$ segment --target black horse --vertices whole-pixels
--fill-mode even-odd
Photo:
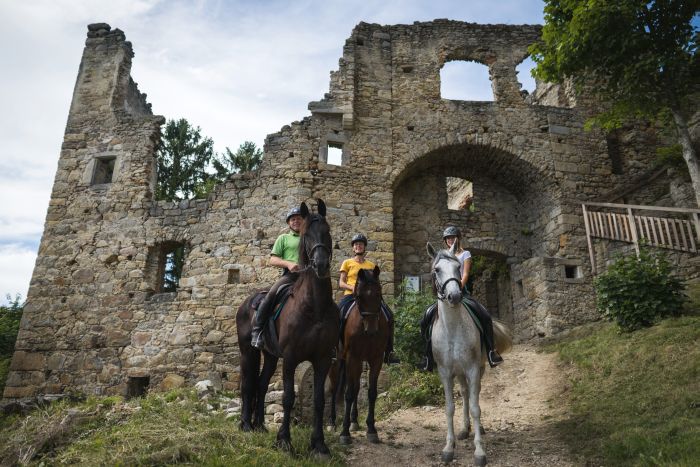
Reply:
[[[330,261],[332,257],[332,243],[329,226],[326,220],[326,207],[323,201],[318,199],[318,214],[311,214],[305,202],[300,205],[301,214],[304,219],[300,232],[300,272],[282,312],[275,323],[283,364],[283,398],[284,418],[277,435],[277,445],[286,450],[292,450],[290,434],[290,413],[295,400],[294,383],[295,370],[302,361],[310,361],[314,370],[314,420],[311,441],[311,451],[328,456],[329,452],[324,440],[323,424],[324,398],[324,383],[331,365],[331,354],[339,339],[339,311],[333,300],[330,273]],[[253,295],[240,306],[236,318],[240,351],[242,400],[241,427],[244,431],[264,430],[264,401],[270,379],[277,366],[278,358],[265,350],[262,372],[260,368],[261,351],[251,347],[251,334],[254,311],[250,305]]]

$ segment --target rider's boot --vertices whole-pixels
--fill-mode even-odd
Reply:
[[[384,363],[389,364],[395,364],[400,363],[400,359],[395,354],[393,349],[394,329],[393,322],[390,322],[389,336],[386,347],[384,357]]]
[[[497,366],[503,363],[503,359],[497,351],[496,352],[493,334],[493,326],[492,321],[488,323],[484,323],[484,339],[488,350],[487,355],[487,359],[489,364],[492,368]]]
[[[265,297],[256,310],[253,322],[251,346],[259,350],[263,350],[264,340],[263,336],[264,332],[264,328],[268,320],[270,312],[272,309],[276,293],[270,290]]]

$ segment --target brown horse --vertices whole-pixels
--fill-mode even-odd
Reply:
[[[318,200],[318,214],[312,214],[305,203],[300,204],[301,214],[304,219],[300,232],[300,272],[282,312],[275,323],[283,364],[283,398],[284,418],[277,435],[277,445],[286,450],[292,450],[290,434],[290,414],[295,400],[294,383],[295,368],[303,361],[311,361],[314,371],[314,421],[311,443],[312,452],[328,456],[329,451],[325,443],[322,422],[324,406],[324,383],[330,367],[332,350],[337,344],[339,336],[339,311],[333,300],[330,273],[330,262],[332,255],[332,243],[329,226],[325,219],[326,207],[322,200]],[[241,427],[244,431],[264,430],[264,403],[269,381],[277,366],[278,358],[265,350],[263,368],[260,372],[261,352],[251,346],[252,319],[255,312],[249,304],[255,296],[250,296],[239,308],[236,319],[240,352],[242,402]]]
[[[335,400],[338,386],[342,390],[343,382],[346,386],[345,397],[345,412],[342,431],[338,440],[343,444],[351,444],[350,426],[357,427],[357,401],[360,385],[363,362],[368,362],[370,368],[368,394],[367,438],[370,442],[377,443],[379,439],[374,422],[374,414],[377,395],[377,381],[382,366],[384,353],[389,335],[389,323],[381,310],[382,304],[381,286],[378,279],[380,271],[377,267],[372,271],[360,269],[353,293],[355,300],[348,313],[343,334],[343,343],[338,378],[331,379],[331,405],[330,424],[335,428]]]

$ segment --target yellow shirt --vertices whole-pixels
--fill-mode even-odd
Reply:
[[[357,281],[358,274],[361,269],[365,269],[372,270],[375,268],[375,264],[370,261],[365,260],[361,263],[359,263],[352,258],[346,260],[341,264],[340,272],[344,272],[347,274],[346,283],[350,286],[354,287]],[[352,294],[352,291],[348,290],[344,290],[344,295]]]

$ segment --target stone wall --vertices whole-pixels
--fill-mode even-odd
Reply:
[[[274,238],[284,230],[283,214],[291,207],[320,197],[326,201],[334,242],[334,271],[350,253],[349,238],[358,231],[369,235],[369,258],[381,267],[385,295],[393,294],[395,284],[407,274],[429,274],[426,240],[439,244],[443,226],[455,223],[465,232],[464,245],[476,254],[497,256],[508,267],[497,283],[500,306],[519,339],[547,336],[592,319],[591,279],[580,202],[600,199],[614,187],[629,187],[630,172],[614,172],[607,135],[582,129],[589,109],[546,106],[521,94],[515,70],[540,32],[539,26],[480,25],[443,20],[426,23],[390,26],[360,23],[345,44],[338,70],[331,74],[330,89],[322,100],[308,104],[312,115],[266,137],[262,167],[256,172],[232,176],[207,198],[174,204],[155,201],[155,146],[163,118],[155,115],[129,75],[133,52],[123,33],[104,24],[90,25],[72,101],[44,231],[4,396],[10,398],[74,390],[97,394],[124,394],[135,377],[155,390],[208,378],[228,389],[237,389],[239,373],[234,313],[247,294],[274,281],[278,272],[266,265]],[[451,101],[440,98],[440,68],[449,60],[473,60],[488,65],[494,91],[494,102]],[[178,290],[166,294],[159,289],[159,260],[166,246],[184,245],[186,255]],[[452,210],[447,207],[446,177],[457,177],[473,182],[473,209]],[[621,165],[648,167],[654,147],[623,140]],[[342,166],[327,165],[327,146],[342,146]],[[106,172],[112,163],[113,179],[95,184],[95,174]]]

